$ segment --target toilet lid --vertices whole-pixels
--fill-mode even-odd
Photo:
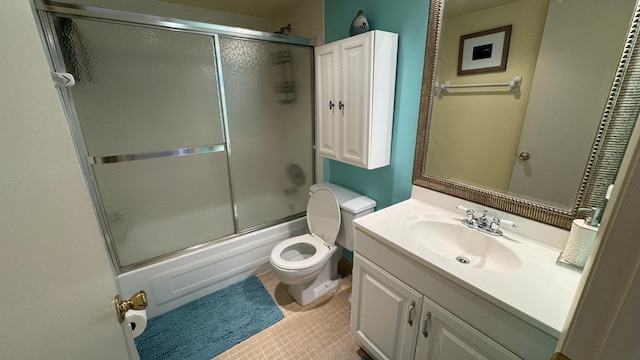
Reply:
[[[341,216],[340,207],[336,198],[330,190],[324,188],[315,191],[309,200],[307,207],[307,221],[311,234],[319,237],[327,243],[331,245],[335,243],[340,227]]]

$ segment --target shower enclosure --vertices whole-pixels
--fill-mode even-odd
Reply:
[[[39,13],[54,70],[74,75],[76,84],[60,92],[112,259],[120,273],[132,270],[178,253],[303,216],[308,198],[308,188],[314,179],[313,140],[313,49],[307,39],[248,31],[199,23],[171,21],[130,13],[99,11],[89,8],[40,5]]]

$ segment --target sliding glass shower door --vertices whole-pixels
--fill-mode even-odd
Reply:
[[[311,72],[312,54],[308,47],[233,38],[220,37],[221,60],[231,143],[230,163],[238,215],[238,225],[241,230],[306,211],[309,187],[312,183],[312,128],[310,119],[312,113]]]
[[[311,48],[232,38],[123,23],[51,15],[51,23],[63,69],[55,70],[73,73],[77,84],[67,90],[68,101],[81,138],[77,147],[86,158],[92,177],[91,182],[112,255],[121,270],[127,270],[174,252],[277,222],[303,212],[308,198],[307,190],[313,179],[311,76]],[[278,56],[284,56],[287,63],[278,63]]]
[[[75,76],[77,84],[70,89],[108,227],[120,266],[126,266],[234,233],[234,223],[224,135],[220,109],[212,38],[208,36],[88,20],[55,17],[55,27],[67,71]],[[172,156],[190,152],[190,156]]]

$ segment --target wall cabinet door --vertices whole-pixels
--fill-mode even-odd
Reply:
[[[316,48],[316,99],[317,147],[319,155],[369,169],[390,165],[390,156],[395,88],[395,80],[397,56],[397,34],[375,30],[346,39],[327,44]]]
[[[337,160],[340,160],[340,117],[338,105],[339,95],[339,49],[338,45],[334,43],[316,48],[315,54],[316,88],[316,115],[317,119],[316,146],[318,153],[322,156]]]
[[[415,360],[516,360],[521,359],[503,347],[429,299],[425,297],[422,305],[420,323],[420,331],[417,342],[415,356]]]
[[[341,79],[342,93],[340,106],[342,118],[341,125],[341,160],[351,164],[363,167],[367,166],[369,123],[369,101],[371,88],[371,65],[372,59],[370,38],[355,37],[343,41],[340,47],[341,63],[343,74]]]
[[[416,338],[418,334],[420,308],[422,304],[422,295],[363,258],[355,254],[353,273],[354,284],[352,298],[351,331],[368,354],[378,360],[413,360]]]

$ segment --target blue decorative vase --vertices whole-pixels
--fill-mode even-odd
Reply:
[[[356,17],[353,20],[351,24],[349,34],[350,32],[350,36],[361,34],[365,32],[369,31],[369,26],[367,18],[364,15],[362,10],[358,10]]]

